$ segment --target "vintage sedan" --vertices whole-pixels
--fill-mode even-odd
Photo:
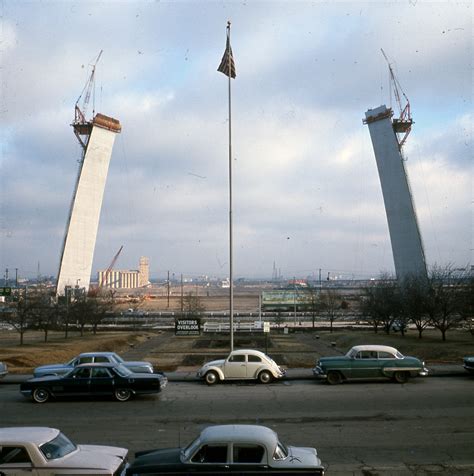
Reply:
[[[0,475],[25,475],[40,476],[93,474],[98,475],[124,476],[128,465],[127,458],[128,450],[124,448],[94,445],[76,445],[57,429],[45,427],[14,427],[10,428],[0,428]]]
[[[324,474],[324,470],[315,448],[287,446],[280,442],[276,433],[267,427],[256,425],[221,425],[211,426],[203,430],[198,437],[185,448],[172,448],[144,451],[136,453],[136,458],[127,471],[127,476],[137,476],[142,474],[153,475],[189,474],[210,475],[279,474],[320,475]]]
[[[49,375],[64,375],[77,366],[81,364],[90,363],[107,363],[122,364],[133,372],[136,373],[154,373],[153,365],[149,362],[143,361],[126,361],[117,354],[113,352],[90,352],[86,353],[82,353],[70,360],[69,362],[61,364],[52,364],[40,366],[34,369],[33,376],[38,377]]]
[[[104,364],[81,364],[64,376],[47,376],[30,379],[20,384],[20,390],[23,395],[31,398],[38,403],[44,403],[52,397],[74,396],[78,397],[105,396],[114,396],[116,400],[123,402],[129,400],[133,395],[159,393],[167,384],[167,378],[162,374],[137,374],[132,372],[126,367],[121,364],[102,363]]]
[[[473,375],[474,375],[474,356],[463,357],[463,366],[466,371]]]
[[[8,367],[6,363],[0,362],[0,378],[4,377],[8,372]]]
[[[343,356],[324,357],[320,359],[316,366],[313,370],[313,374],[320,379],[324,379],[330,384],[339,384],[346,380],[359,379],[391,379],[399,383],[405,383],[410,377],[423,376],[428,375],[429,370],[425,367],[425,363],[414,357],[403,356],[398,350],[392,347],[380,345],[359,345],[353,347]]]
[[[197,373],[198,378],[203,378],[208,385],[212,385],[220,381],[229,380],[244,380],[246,379],[257,380],[263,383],[268,383],[275,379],[283,377],[286,373],[269,356],[257,350],[242,349],[235,350],[225,359],[217,360],[206,363]]]

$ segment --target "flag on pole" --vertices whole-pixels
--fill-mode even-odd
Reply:
[[[232,49],[230,45],[229,30],[229,26],[228,28],[226,44],[226,48],[224,53],[220,64],[217,70],[218,71],[233,79],[236,77],[236,72],[235,65],[233,57]]]

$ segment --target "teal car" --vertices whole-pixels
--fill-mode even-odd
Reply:
[[[425,367],[425,363],[417,358],[402,355],[398,350],[392,347],[379,345],[359,345],[353,347],[343,356],[324,357],[320,359],[315,368],[313,368],[313,374],[318,378],[326,380],[330,384],[339,384],[344,381],[356,379],[388,379],[393,380],[398,383],[406,383],[410,377],[423,376],[428,375],[429,370]]]

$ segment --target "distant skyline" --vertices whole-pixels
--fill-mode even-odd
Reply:
[[[274,262],[285,278],[302,277],[318,273],[360,278],[377,276],[381,271],[395,272],[379,178],[367,127],[361,123],[366,110],[384,104],[391,106],[387,64],[379,49],[383,47],[411,104],[415,126],[405,146],[406,164],[429,266],[451,264],[457,268],[472,264],[473,240],[473,14],[471,1],[258,1],[254,2],[130,1],[1,1],[0,205],[0,275],[18,268],[20,277],[35,277],[39,262],[41,274],[56,276],[81,150],[71,128],[75,104],[90,73],[90,66],[103,49],[96,71],[95,111],[120,119],[123,129],[113,147],[92,272],[107,268],[121,245],[125,246],[114,268],[137,269],[140,256],[149,256],[151,277],[165,276],[168,270],[176,275],[228,277],[227,78],[216,71],[225,47],[226,21],[232,21],[232,46],[237,74],[233,84],[234,232],[234,277],[271,278]]]

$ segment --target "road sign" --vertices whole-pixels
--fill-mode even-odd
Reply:
[[[270,331],[270,322],[266,321],[263,324],[263,332],[265,333],[269,333]]]
[[[11,296],[11,287],[0,287],[0,296]]]

